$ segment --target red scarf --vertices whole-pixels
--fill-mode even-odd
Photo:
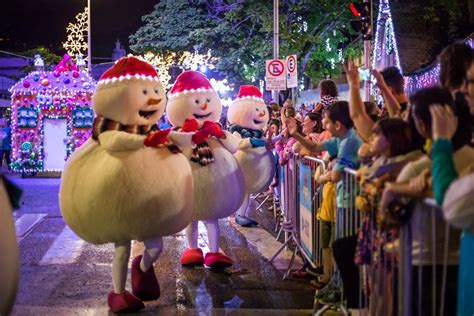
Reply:
[[[205,166],[215,161],[211,150],[208,144],[205,139],[211,136],[221,138],[225,137],[219,124],[211,121],[205,121],[202,127],[199,130],[199,124],[197,120],[193,119],[186,119],[183,124],[180,130],[183,132],[195,132],[192,138],[193,142],[197,144],[192,153],[190,160],[203,166]]]

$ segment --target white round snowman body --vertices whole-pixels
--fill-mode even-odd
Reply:
[[[260,147],[250,147],[241,149],[236,152],[235,156],[244,172],[246,188],[247,193],[259,193],[265,191],[272,181],[276,168],[274,156],[271,150],[267,149],[264,145]],[[236,126],[243,131],[242,134],[262,140],[266,140],[263,134],[263,129],[268,122],[269,118],[268,110],[265,104],[257,98],[248,97],[244,97],[238,99],[231,103],[228,110],[227,117],[229,122],[232,126]],[[260,131],[260,136],[257,132]]]
[[[145,135],[140,135],[114,130],[107,130],[98,135],[98,141],[90,139],[74,152],[67,163],[63,172],[60,190],[60,208],[66,222],[82,239],[95,244],[133,240],[144,240],[158,236],[165,236],[178,232],[187,226],[191,219],[193,198],[193,183],[192,172],[186,157],[182,153],[175,154],[165,147],[157,148],[144,146]],[[151,80],[147,78],[132,77],[127,79],[99,85],[93,99],[95,111],[97,115],[128,126],[149,126],[155,123],[163,114],[166,102],[166,94],[159,80]]]
[[[206,141],[214,158],[214,162],[204,166],[194,162],[190,162],[193,174],[195,194],[194,220],[207,220],[224,218],[234,213],[242,203],[245,193],[243,173],[235,157],[226,145],[233,136],[227,133],[226,139],[219,139],[215,137],[209,137]],[[169,120],[174,127],[182,127],[186,120],[196,120],[200,129],[206,121],[215,122],[219,120],[222,110],[221,102],[216,92],[211,89],[201,89],[197,91],[190,91],[170,96],[166,111]],[[183,152],[186,156],[191,157],[192,147],[183,148]]]
[[[19,275],[19,253],[15,230],[15,224],[13,218],[13,213],[9,198],[6,190],[4,181],[0,178],[0,230],[2,233],[0,240],[0,298],[0,315],[8,315],[14,303],[17,290]]]

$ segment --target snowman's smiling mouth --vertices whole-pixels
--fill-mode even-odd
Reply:
[[[201,115],[197,114],[193,113],[195,114],[193,114],[196,119],[200,119],[209,117],[212,113],[213,112],[209,112],[209,113]]]
[[[149,111],[141,111],[140,109],[139,114],[140,116],[146,119],[147,119],[151,116],[157,112],[157,110]]]
[[[256,119],[255,119],[252,121],[256,124],[259,124],[263,122]]]

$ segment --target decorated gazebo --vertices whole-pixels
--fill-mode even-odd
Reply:
[[[90,135],[94,114],[92,108],[92,96],[95,89],[95,82],[84,69],[85,63],[79,55],[76,66],[67,53],[61,62],[51,71],[44,71],[44,63],[39,55],[35,55],[35,64],[36,70],[27,75],[11,88],[12,100],[12,169],[17,172],[28,173],[34,173],[38,171],[62,171],[66,160],[76,148],[80,146]]]

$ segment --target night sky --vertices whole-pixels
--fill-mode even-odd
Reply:
[[[59,55],[65,53],[61,43],[67,40],[66,28],[69,22],[75,22],[75,16],[87,6],[87,0],[29,0],[13,1],[3,1],[0,10],[0,50],[18,53],[39,46],[46,46]],[[91,0],[92,57],[110,57],[116,41],[118,38],[128,53],[128,37],[136,31],[142,25],[141,17],[152,12],[157,0]]]

